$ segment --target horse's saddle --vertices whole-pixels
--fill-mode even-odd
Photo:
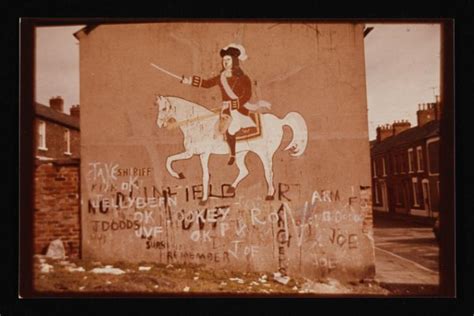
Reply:
[[[249,117],[254,121],[256,126],[255,127],[251,126],[252,127],[241,128],[236,134],[236,139],[237,141],[242,140],[253,139],[251,138],[257,137],[261,135],[261,128],[260,113],[256,112],[249,112]]]
[[[249,112],[249,116],[254,122],[256,126],[241,128],[236,134],[236,141],[242,140],[246,140],[251,139],[257,137],[261,135],[261,126],[260,113],[256,112]],[[218,125],[218,129],[219,133],[224,134],[227,130],[230,124],[232,118],[229,115],[223,114],[219,120]]]

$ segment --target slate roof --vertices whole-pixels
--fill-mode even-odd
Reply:
[[[412,128],[406,130],[402,132],[395,136],[388,137],[381,142],[371,141],[371,154],[374,155],[386,152],[393,148],[405,145],[408,145],[423,139],[425,139],[436,136],[439,136],[439,123],[438,119],[433,121],[429,122],[422,126],[416,126]]]
[[[79,118],[68,115],[64,113],[61,113],[49,107],[39,103],[35,103],[35,112],[37,116],[64,126],[79,130],[80,129]]]

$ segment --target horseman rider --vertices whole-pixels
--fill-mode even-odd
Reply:
[[[246,127],[255,126],[254,122],[249,116],[249,110],[255,110],[252,104],[247,103],[251,97],[251,80],[242,70],[239,65],[239,60],[245,60],[247,57],[244,47],[236,44],[231,44],[219,51],[222,58],[222,70],[220,74],[210,79],[203,79],[198,76],[183,78],[182,83],[198,87],[209,88],[219,85],[222,95],[222,100],[221,119],[231,116],[231,121],[226,132],[226,140],[230,148],[230,158],[227,165],[232,165],[235,160],[236,133],[242,128]]]

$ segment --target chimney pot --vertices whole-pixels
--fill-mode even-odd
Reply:
[[[73,105],[70,110],[70,114],[71,116],[79,118],[80,116],[80,109],[79,105]]]
[[[397,135],[402,132],[410,128],[411,126],[412,125],[408,122],[404,122],[406,121],[402,120],[398,123],[400,124],[394,124],[393,127],[393,134],[394,136]]]
[[[433,120],[439,119],[439,114],[437,114],[438,110],[437,109],[437,104],[432,102],[427,102],[429,103],[423,103],[423,108],[422,110],[417,112],[417,123],[420,127]]]
[[[377,134],[377,139],[376,137],[377,142],[380,142],[393,135],[393,130],[392,132],[391,124],[387,123],[379,126],[376,130]]]
[[[51,108],[61,113],[64,113],[64,100],[59,96],[55,96],[57,97],[53,97],[49,100],[50,106]]]

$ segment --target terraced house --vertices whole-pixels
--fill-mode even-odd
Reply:
[[[64,100],[60,97],[54,97],[50,99],[49,106],[37,103],[35,107],[35,121],[37,137],[35,152],[35,158],[39,160],[47,160],[77,158],[80,158],[80,141],[79,118],[79,105],[72,106],[69,115],[64,112]]]
[[[420,104],[417,113],[417,126],[412,127],[408,121],[398,121],[377,128],[377,138],[371,142],[372,185],[373,195],[373,207],[375,211],[400,213],[420,216],[437,217],[439,213],[439,124],[441,108],[438,96],[433,103]]]
[[[70,108],[70,116],[64,112],[64,100],[60,97],[52,97],[49,102],[49,106],[35,102],[35,111],[34,122],[36,139],[35,143],[34,192],[34,254],[45,254],[49,245],[53,240],[60,239],[65,246],[66,256],[75,257],[80,255],[79,187],[80,183],[79,169],[80,165],[80,114],[79,105],[75,105]]]

